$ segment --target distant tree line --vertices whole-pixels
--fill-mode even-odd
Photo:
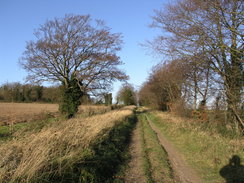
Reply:
[[[44,87],[44,86],[28,84],[22,84],[17,82],[14,82],[10,83],[5,83],[0,86],[0,101],[9,102],[40,102],[57,103],[61,100],[59,95],[60,91],[60,87],[58,86]]]
[[[8,83],[8,82],[1,85],[0,86],[0,102],[34,102],[55,103],[60,103],[62,90],[61,86],[48,86],[50,87],[45,86],[29,84],[22,84],[18,82],[14,82]],[[80,105],[81,104],[99,104],[112,105],[112,93],[105,93],[102,95],[100,95],[96,97],[92,97],[88,94],[84,94],[79,100]]]
[[[147,82],[145,82],[140,91],[140,102],[145,105],[149,105],[162,110],[175,110],[178,104],[177,110],[190,109],[204,111],[208,107],[213,106],[216,110],[224,110],[228,114],[225,119],[226,123],[233,124],[237,129],[244,128],[243,116],[244,82],[244,63],[243,32],[242,28],[243,20],[243,2],[239,0],[228,1],[222,0],[213,1],[211,0],[179,0],[171,3],[163,9],[155,11],[152,27],[160,29],[164,34],[160,35],[155,39],[145,44],[158,54],[164,57],[164,63],[153,68],[150,76]]]

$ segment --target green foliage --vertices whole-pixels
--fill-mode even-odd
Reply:
[[[48,87],[41,86],[39,85],[23,84],[16,82],[12,82],[14,83],[5,83],[0,86],[0,99],[1,101],[10,102],[37,102],[35,101],[42,102],[50,102],[54,103],[59,101],[59,95],[56,94],[59,93],[60,88],[58,86]]]
[[[126,84],[122,86],[119,92],[117,97],[117,101],[123,103],[125,105],[135,105],[136,103],[136,99],[135,92],[133,86],[129,84]]]
[[[18,137],[25,135],[26,133],[37,132],[41,131],[41,129],[42,129],[49,124],[57,120],[58,120],[48,113],[44,115],[42,120],[39,120],[31,122],[19,123],[13,124],[13,126],[11,127],[7,125],[3,126],[0,126],[0,143],[6,141],[6,140],[10,140],[15,137],[17,136]]]
[[[42,99],[43,93],[43,86],[36,86],[34,89],[36,97],[35,99],[36,101],[40,101]]]
[[[23,91],[24,91],[24,99],[26,102],[30,102],[32,99],[31,98],[32,88],[28,86],[26,87],[25,87]]]
[[[81,91],[76,79],[72,79],[68,84],[68,86],[67,86],[63,84],[63,86],[61,89],[61,101],[59,105],[59,110],[64,117],[67,118],[71,118],[77,113],[79,105],[81,104],[80,99],[84,93]]]
[[[105,105],[112,105],[112,93],[108,93],[104,95],[105,101]]]
[[[14,124],[12,128],[12,130],[10,126],[0,126],[0,142],[5,142],[3,141],[9,140],[13,138],[13,134],[19,130],[20,130],[27,127],[28,125],[28,123],[17,123],[19,124]]]

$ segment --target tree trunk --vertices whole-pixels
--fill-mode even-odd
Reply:
[[[197,84],[197,78],[195,70],[194,72],[194,98],[193,109],[196,110],[197,108],[197,95],[198,93],[197,90],[198,92],[197,87],[198,89]]]

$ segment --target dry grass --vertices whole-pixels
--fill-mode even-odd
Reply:
[[[58,112],[58,104],[49,104],[29,103],[0,103],[0,127],[1,125],[12,124],[22,122],[28,122],[40,119],[42,119],[44,115],[48,113],[57,114]],[[110,107],[106,106],[86,105],[81,105],[78,112],[84,116],[90,116],[96,114],[101,114],[106,112],[110,110]]]
[[[111,107],[110,106],[96,105],[81,105],[79,108],[78,115],[80,114],[85,117],[87,117],[97,114],[102,114],[111,110]]]
[[[82,153],[93,141],[107,134],[109,130],[116,124],[132,114],[132,107],[128,108],[123,108],[120,110],[111,111],[107,113],[86,118],[76,118],[59,122],[59,124],[54,124],[50,127],[42,129],[41,131],[22,138],[13,140],[6,143],[0,147],[0,170],[0,182],[35,182],[34,179],[39,179],[46,174],[57,174],[67,166],[71,166],[72,162],[82,159],[83,154]],[[60,168],[53,168],[58,165]]]

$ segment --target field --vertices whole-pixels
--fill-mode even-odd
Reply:
[[[56,104],[51,104],[23,103],[0,103],[0,125],[16,123],[21,122],[25,122],[41,118],[42,115],[46,113],[56,113],[58,110],[58,105]]]
[[[18,123],[23,122],[28,122],[45,118],[47,114],[51,114],[52,115],[57,116],[58,110],[58,104],[49,104],[29,103],[0,103],[0,126],[3,125]],[[102,113],[107,111],[111,109],[109,108],[111,107],[101,106],[84,105],[79,107],[79,113],[83,113],[81,114],[89,116],[94,114],[95,113]]]

